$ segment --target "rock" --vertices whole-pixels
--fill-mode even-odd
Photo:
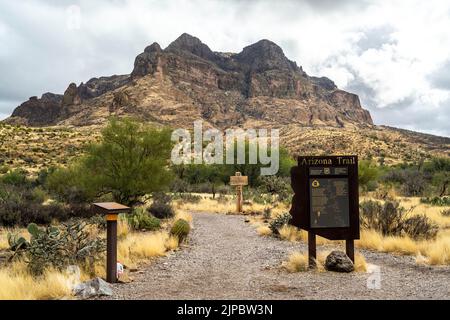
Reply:
[[[80,297],[84,299],[100,296],[111,296],[113,293],[110,285],[99,277],[82,283],[75,286],[73,290],[75,295]]]
[[[354,271],[354,267],[353,263],[350,259],[344,252],[338,251],[332,251],[327,257],[325,262],[325,266],[326,270],[330,271],[343,272],[350,272]]]
[[[78,93],[78,89],[75,83],[70,83],[70,84],[64,93],[62,104],[64,106],[77,105],[81,104],[81,98]]]

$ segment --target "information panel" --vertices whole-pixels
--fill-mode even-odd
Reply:
[[[333,228],[334,227],[349,227],[349,209],[348,186],[348,178],[309,178],[310,194],[310,212],[311,226],[312,228],[325,227]]]

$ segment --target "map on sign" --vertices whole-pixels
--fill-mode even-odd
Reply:
[[[309,178],[310,202],[310,224],[312,228],[324,228],[349,227],[349,205],[348,182],[348,178]]]

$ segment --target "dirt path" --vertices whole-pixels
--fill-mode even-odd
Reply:
[[[418,298],[423,299],[450,299],[450,267],[429,267],[417,266],[412,257],[408,257],[364,251],[367,262],[379,266],[381,271],[381,289],[367,289],[367,280],[370,274],[364,273],[341,274],[330,272],[306,272],[290,274],[278,267],[292,250],[306,250],[305,244],[288,242],[259,236],[253,227],[244,222],[245,217],[214,214],[194,213],[194,226],[189,245],[181,250],[156,261],[139,274],[134,274],[135,281],[129,284],[118,284],[114,286],[115,295],[111,299],[400,299]]]

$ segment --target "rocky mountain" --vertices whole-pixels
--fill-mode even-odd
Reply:
[[[358,96],[339,89],[330,79],[309,76],[294,62],[288,59],[279,46],[266,39],[246,47],[239,53],[228,53],[214,52],[197,38],[187,34],[183,34],[164,49],[154,42],[135,58],[133,71],[128,75],[117,75],[92,79],[79,85],[71,83],[63,94],[44,93],[41,98],[33,97],[16,108],[7,122],[33,126],[64,125],[82,126],[102,123],[110,115],[134,115],[146,120],[174,126],[192,126],[193,121],[202,118],[212,126],[224,128],[234,126],[288,125],[345,127],[355,125],[373,125],[369,112],[361,107]]]

